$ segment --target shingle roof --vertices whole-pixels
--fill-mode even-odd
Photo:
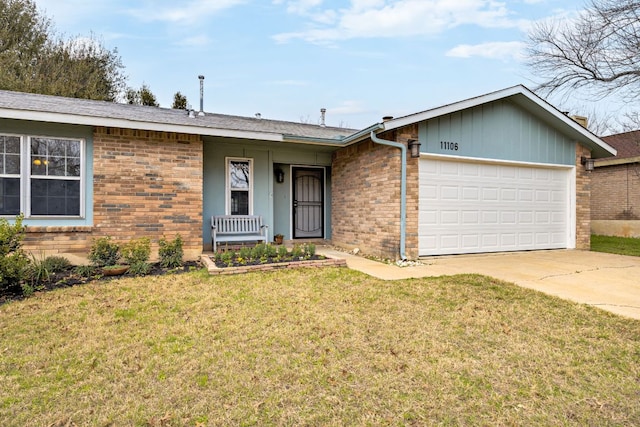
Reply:
[[[83,117],[85,121],[95,119],[95,125],[100,125],[99,120],[104,119],[112,119],[130,121],[133,128],[136,123],[150,123],[188,127],[200,128],[300,136],[310,138],[334,139],[338,140],[357,131],[353,129],[330,127],[283,121],[209,113],[202,116],[191,117],[183,110],[114,103],[110,102],[6,91],[0,91],[0,109],[9,109],[30,112],[47,113],[56,114],[59,120],[60,115],[66,115],[70,117]]]
[[[613,147],[617,150],[617,154],[616,159],[622,159],[640,156],[640,130],[633,131],[602,137],[605,142]]]

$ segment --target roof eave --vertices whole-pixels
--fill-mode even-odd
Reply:
[[[56,113],[35,111],[16,110],[4,108],[0,108],[0,118],[26,120],[54,123],[60,123],[85,126],[99,126],[152,131],[156,131],[191,134],[206,136],[236,138],[282,142],[284,136],[277,133],[214,128],[209,127],[141,121],[126,119],[98,117],[73,114]]]

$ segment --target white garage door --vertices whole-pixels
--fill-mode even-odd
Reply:
[[[571,168],[549,168],[454,161],[435,159],[420,159],[419,224],[419,255],[436,255],[565,248],[569,247],[571,218],[570,213],[571,185],[570,187]]]

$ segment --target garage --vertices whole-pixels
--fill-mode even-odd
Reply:
[[[575,227],[575,219],[572,215],[575,189],[571,188],[574,181],[574,169],[568,166],[536,165],[522,163],[494,162],[433,156],[419,159],[419,256],[569,248],[576,244],[572,231]]]

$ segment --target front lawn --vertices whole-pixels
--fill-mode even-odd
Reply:
[[[592,235],[591,238],[591,250],[593,251],[610,253],[623,255],[640,256],[640,238],[630,238],[610,236]]]
[[[470,275],[385,282],[345,268],[291,270],[235,276],[208,276],[203,271],[180,275],[122,279],[57,290],[0,306],[0,426],[117,426],[342,425],[640,425],[640,322],[480,276]]]

